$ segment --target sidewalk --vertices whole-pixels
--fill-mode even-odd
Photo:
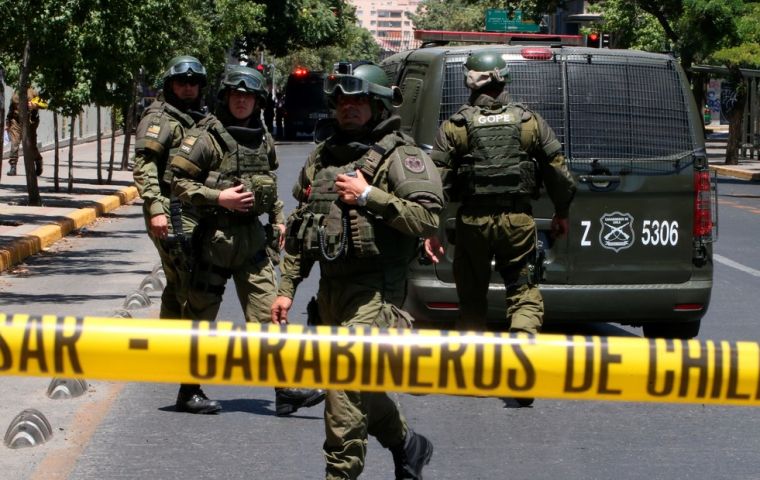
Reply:
[[[8,176],[8,159],[3,158],[0,186],[0,274],[28,257],[40,252],[56,241],[74,231],[90,224],[100,217],[136,199],[138,195],[133,183],[131,171],[114,170],[111,184],[98,184],[96,165],[96,142],[74,145],[73,179],[73,193],[67,193],[68,162],[68,148],[60,148],[59,184],[60,192],[54,192],[54,150],[43,152],[44,172],[37,178],[43,207],[27,206],[28,198],[23,157],[19,160],[17,176]],[[102,176],[104,183],[108,174],[106,167],[110,156],[110,136],[102,140],[103,162]],[[120,164],[124,136],[119,136],[116,143],[115,168]]]
[[[760,160],[757,155],[752,159],[740,159],[738,165],[725,165],[725,154],[726,144],[728,137],[728,127],[725,125],[707,127],[713,132],[707,134],[705,140],[710,169],[716,172],[720,175],[748,181],[760,181]]]

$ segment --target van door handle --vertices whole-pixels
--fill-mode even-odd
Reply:
[[[593,183],[597,184],[606,183],[616,183],[621,181],[621,175],[610,175],[606,174],[600,175],[595,175],[579,175],[578,180],[583,183]]]

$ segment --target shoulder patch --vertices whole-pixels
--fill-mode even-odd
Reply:
[[[197,139],[197,137],[195,136],[187,136],[183,139],[181,147],[180,145],[180,150],[187,154],[191,152],[193,146]]]
[[[417,156],[407,156],[404,160],[404,167],[412,173],[418,174],[425,171],[425,162],[421,157]]]
[[[148,128],[145,135],[152,138],[157,139],[159,136],[161,129],[161,128],[160,124],[151,124]]]

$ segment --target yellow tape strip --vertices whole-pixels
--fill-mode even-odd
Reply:
[[[604,337],[486,333],[332,328],[324,327],[238,325],[227,322],[206,322],[14,315],[0,315],[0,374],[12,375],[55,376],[132,381],[314,387],[377,391],[398,391],[508,397],[512,396],[603,400],[760,405],[760,345],[755,342],[657,340],[632,337]]]

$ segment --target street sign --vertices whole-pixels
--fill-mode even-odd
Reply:
[[[522,22],[522,10],[514,10],[512,18],[510,18],[508,10],[504,9],[486,9],[485,30],[489,32],[527,32],[538,33],[540,30],[540,26],[532,22]]]

